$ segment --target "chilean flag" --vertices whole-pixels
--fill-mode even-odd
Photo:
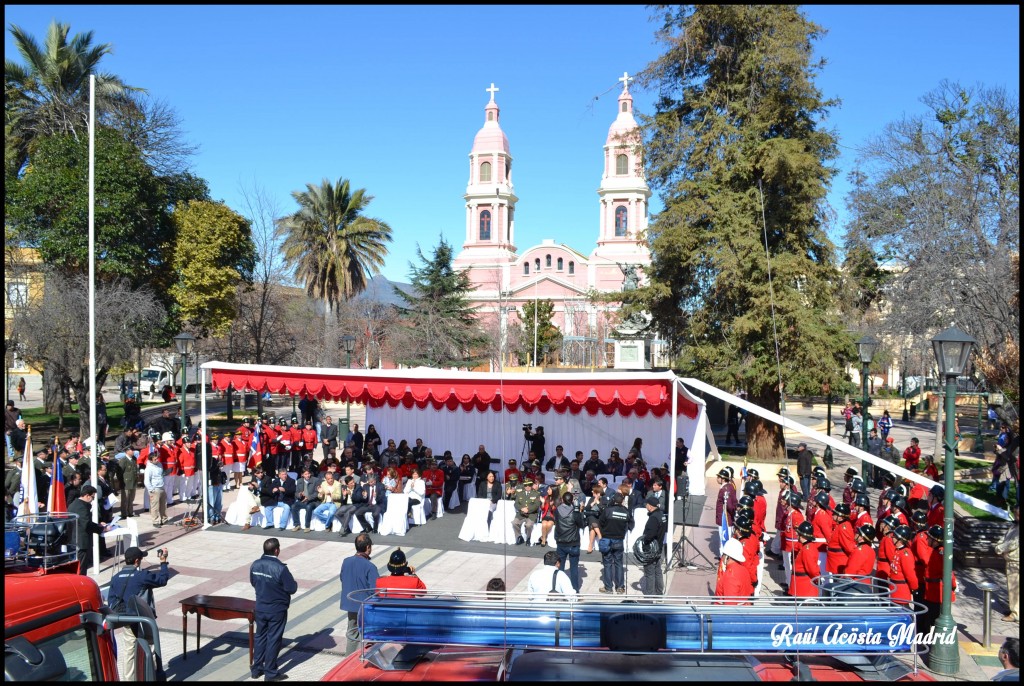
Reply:
[[[248,461],[251,468],[262,463],[262,453],[260,449],[260,444],[261,420],[258,420],[252,433],[249,452],[249,459]]]
[[[31,430],[29,430],[26,440],[24,458],[19,492],[21,499],[18,509],[17,515],[37,515],[39,507],[36,478],[35,461],[31,446]]]
[[[720,532],[720,550],[731,537],[731,533],[728,521],[727,513],[723,511]]]
[[[64,486],[65,484],[62,469],[59,460],[54,458],[53,476],[48,497],[47,509],[50,514],[67,513],[67,506]]]

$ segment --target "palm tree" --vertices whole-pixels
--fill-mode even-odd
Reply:
[[[11,24],[10,31],[19,52],[25,60],[25,65],[9,60],[5,60],[5,157],[9,171],[18,172],[27,160],[31,143],[37,136],[57,134],[77,134],[88,129],[88,77],[93,73],[96,77],[95,97],[98,117],[121,108],[130,109],[134,107],[131,95],[144,90],[124,84],[121,79],[111,74],[97,72],[99,61],[113,50],[109,43],[93,46],[93,31],[77,34],[68,41],[69,25],[54,21],[49,25],[44,45],[40,46],[35,39],[16,25]]]
[[[339,305],[365,289],[370,275],[379,273],[388,252],[386,245],[391,241],[391,228],[384,221],[360,215],[373,198],[362,189],[351,192],[348,179],[340,178],[335,185],[325,178],[319,187],[307,183],[306,191],[296,191],[291,194],[300,207],[295,213],[281,220],[285,238],[282,246],[286,263],[295,270],[296,279],[304,283],[308,296],[324,301],[326,308],[325,315],[332,310],[337,314]]]

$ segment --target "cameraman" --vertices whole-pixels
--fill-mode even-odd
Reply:
[[[523,429],[525,437],[530,443],[531,446],[530,451],[534,453],[536,457],[542,464],[545,456],[545,440],[543,426],[538,426],[534,432],[531,424],[524,424]]]
[[[133,615],[138,613],[132,601],[134,599],[145,601],[156,617],[153,589],[166,586],[169,578],[167,549],[157,549],[157,556],[160,563],[159,571],[155,572],[141,570],[141,560],[149,554],[137,547],[130,547],[125,553],[125,567],[112,577],[108,593],[108,605],[113,613]],[[125,681],[135,681],[137,668],[137,635],[141,629],[137,623],[126,627],[122,634],[124,642],[126,665],[125,671],[122,676]]]

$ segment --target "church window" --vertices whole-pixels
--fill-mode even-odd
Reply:
[[[480,228],[479,235],[481,241],[490,240],[491,230],[491,213],[487,210],[483,210],[480,215]]]
[[[562,272],[563,268],[563,258],[559,257],[558,259],[557,257],[557,270]]]
[[[616,158],[616,175],[624,175],[628,174],[628,156],[625,154],[619,154]]]
[[[569,261],[568,266],[568,274],[572,276],[575,272],[575,265],[574,261]]]
[[[621,112],[626,113],[624,112],[628,112],[628,103],[624,101],[624,102],[621,103]]]
[[[528,261],[523,263],[523,274],[525,275],[529,275],[530,271],[530,266]]]
[[[494,113],[492,112],[488,112],[488,121],[493,121],[494,119]]]
[[[552,263],[552,259],[550,254],[547,254],[545,260],[545,267],[549,269],[551,268]]]
[[[540,259],[535,257],[534,264],[535,271],[539,272],[541,267],[540,266]]]
[[[615,212],[615,236],[619,237],[626,236],[627,228],[627,210],[625,206],[618,206]]]
[[[491,164],[488,162],[483,162],[480,166],[479,181],[482,183],[487,183],[491,181]]]

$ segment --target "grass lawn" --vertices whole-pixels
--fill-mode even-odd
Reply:
[[[22,409],[22,416],[27,425],[31,426],[35,436],[49,438],[58,433],[65,436],[72,432],[79,432],[78,403],[73,403],[68,411],[64,415],[64,428],[58,432],[58,418],[56,414],[46,413],[43,408]],[[106,403],[108,422],[108,434],[120,432],[124,415],[124,406],[121,401]],[[148,406],[162,404],[158,402],[143,402],[141,406],[144,410]]]
[[[956,490],[1004,509],[1012,509],[1016,502],[1015,491],[1012,485],[1009,489],[1010,505],[1005,504],[995,495],[988,491],[989,482],[964,482],[956,484]],[[959,501],[958,505],[971,515],[983,520],[998,521],[1002,519]]]

